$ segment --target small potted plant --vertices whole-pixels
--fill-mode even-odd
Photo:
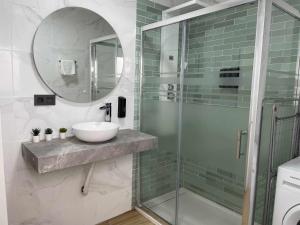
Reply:
[[[33,129],[32,130],[32,141],[33,143],[37,143],[40,142],[40,130],[41,132],[40,128],[35,128]]]
[[[60,139],[66,139],[66,135],[67,129],[65,128],[61,128],[60,127],[59,132]]]
[[[46,141],[51,141],[52,139],[53,130],[51,128],[47,128],[46,130],[45,128],[45,135]]]

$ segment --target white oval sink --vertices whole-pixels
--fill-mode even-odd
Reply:
[[[119,129],[119,125],[114,123],[108,122],[87,122],[83,123],[79,123],[72,126],[73,131],[76,137],[81,140],[87,142],[103,142],[111,139],[117,135]]]

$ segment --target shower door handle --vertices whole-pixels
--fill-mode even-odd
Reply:
[[[242,140],[242,136],[247,134],[248,133],[247,130],[238,129],[237,135],[236,150],[236,159],[240,159],[243,154],[241,151]]]

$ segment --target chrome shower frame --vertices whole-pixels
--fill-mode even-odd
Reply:
[[[249,114],[248,131],[247,158],[246,163],[243,210],[242,217],[242,225],[253,225],[254,221],[256,186],[258,166],[259,149],[261,130],[261,121],[266,79],[267,75],[268,53],[270,37],[272,10],[273,5],[289,14],[299,20],[300,20],[300,12],[292,6],[282,0],[229,0],[224,2],[209,6],[195,11],[147,25],[142,27],[141,32],[141,43],[143,43],[143,32],[150,30],[185,21],[193,18],[210,14],[249,3],[258,3],[257,14],[257,19],[254,58],[252,80],[250,106]],[[139,114],[139,123],[141,123],[141,103],[143,79],[143,47],[141,47],[140,64],[140,99],[139,105],[140,109]],[[140,189],[139,160],[137,159],[138,163],[137,178],[137,200],[138,206],[142,206],[139,197]],[[176,223],[179,218],[175,218]],[[178,207],[176,207],[176,211],[178,212]],[[182,67],[180,71],[184,71]],[[176,213],[176,217],[178,217],[178,213]]]

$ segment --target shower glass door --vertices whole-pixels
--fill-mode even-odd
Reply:
[[[182,100],[182,113],[180,157],[180,184],[178,224],[184,225],[188,224],[219,225],[241,225],[245,174],[249,113],[256,29],[257,9],[257,4],[247,4],[228,9],[186,21],[186,45]]]
[[[260,36],[263,23],[257,23],[257,11],[262,20],[264,4],[271,1],[258,1],[260,5],[259,9],[256,3],[246,4],[217,11],[213,6],[210,13],[206,9],[196,15],[203,15],[167,26],[162,22],[145,27],[142,38],[143,54],[142,84],[141,91],[141,131],[156,135],[159,140],[159,148],[145,153],[141,153],[139,159],[139,205],[149,209],[171,224],[180,225],[240,225],[250,218],[245,214],[252,212],[252,208],[248,212],[242,208],[249,193],[244,191],[247,154],[251,155],[248,165],[253,166],[257,159],[259,165],[258,172],[248,168],[247,174],[257,172],[256,187],[255,224],[270,225],[272,221],[272,213],[277,167],[294,156],[299,148],[297,136],[300,130],[299,107],[299,49],[300,26],[299,20],[285,11],[273,6],[270,31],[270,42],[268,47],[259,42],[264,35]],[[255,44],[257,44],[256,58],[262,60],[261,65],[267,63],[267,73],[261,119],[261,130],[258,157],[256,159],[256,147],[252,146],[255,151],[247,152],[249,114],[251,93],[254,89],[259,96],[261,91],[259,75],[265,75],[253,72]],[[264,55],[259,49],[261,45],[265,51],[269,51],[268,63],[264,59]],[[255,102],[261,99],[252,95],[251,107],[261,106]],[[258,120],[252,115],[250,121],[257,125]],[[256,85],[251,87],[253,73]],[[266,9],[266,18],[270,18],[268,9]],[[248,145],[259,144],[252,140]],[[254,68],[259,69],[259,60]],[[256,31],[260,39],[255,40]],[[251,134],[255,133],[251,127]],[[242,210],[245,215],[242,219]],[[251,186],[250,191],[254,191]]]
[[[159,144],[159,148],[140,154],[139,161],[140,190],[139,199],[139,203],[157,214],[168,222],[173,224],[176,216],[176,187],[179,181],[176,173],[178,164],[177,158],[178,156],[178,136],[179,100],[179,79],[181,48],[181,28],[180,24],[175,24],[143,32],[143,50],[142,54],[143,58],[143,74],[141,94],[141,118],[140,127],[141,131],[157,136]],[[165,206],[163,203],[167,201],[171,204]]]

